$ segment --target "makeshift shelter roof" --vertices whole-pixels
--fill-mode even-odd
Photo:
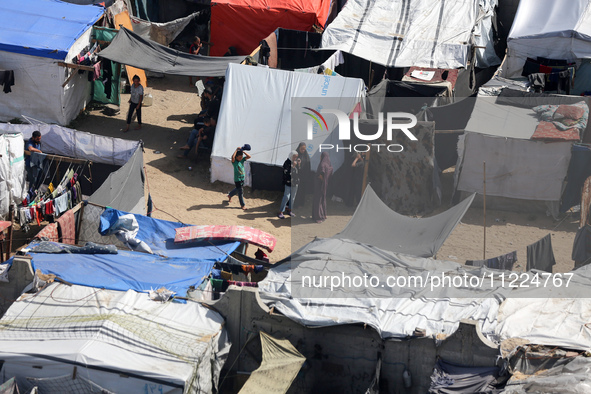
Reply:
[[[521,76],[523,66],[528,57],[535,58],[539,57],[572,61],[578,59],[591,57],[591,0],[573,0],[568,2],[568,6],[561,0],[520,0],[513,24],[507,40],[507,56],[503,66],[502,76],[512,78]]]
[[[426,218],[413,218],[401,215],[390,209],[377,195],[369,184],[354,214],[344,230],[337,234],[334,238],[348,239],[375,246],[384,250],[421,257],[430,257],[434,256],[469,208],[474,198],[474,194],[459,204],[440,214]]]
[[[229,349],[223,318],[217,313],[196,303],[163,303],[152,301],[147,295],[132,291],[120,292],[94,288],[53,283],[36,294],[26,294],[13,304],[0,321],[0,355],[3,361],[1,373],[5,376],[16,376],[20,387],[27,390],[37,385],[40,392],[143,392],[152,387],[163,392],[208,393],[213,391]]]
[[[214,44],[210,51],[210,55],[221,56],[233,45],[240,54],[248,54],[257,47],[262,40],[278,28],[282,28],[306,31],[310,31],[314,25],[324,27],[330,12],[331,0],[216,0],[211,2],[211,40]]]
[[[222,57],[213,57],[190,54],[166,47],[158,43],[144,38],[125,28],[121,28],[109,46],[99,53],[99,56],[121,64],[137,67],[149,71],[167,74],[192,76],[197,74],[201,76],[214,77],[224,76],[229,63],[239,63],[244,60],[244,56]]]
[[[471,48],[478,39],[478,47],[487,47],[478,55],[477,67],[487,67],[501,62],[494,53],[492,27],[492,21],[496,0],[487,1],[471,0],[449,1],[415,0],[411,1],[395,0],[349,0],[333,22],[326,28],[322,38],[322,48],[340,50],[388,67],[404,67],[467,68],[471,53]]]
[[[28,0],[24,3],[8,0],[0,0],[0,51],[12,52],[61,60],[65,59],[70,48],[78,38],[94,24],[104,14],[104,8],[100,7],[71,4],[56,0]]]
[[[238,245],[236,242],[215,247],[195,247],[190,250],[191,257],[164,257],[147,253],[119,250],[117,254],[74,254],[36,253],[35,249],[40,243],[31,243],[28,248],[32,257],[32,266],[45,274],[53,274],[68,282],[79,285],[121,291],[133,290],[139,292],[145,292],[163,287],[174,292],[180,296],[185,296],[188,289],[192,286],[198,286],[209,274],[215,262],[223,261]]]
[[[404,338],[412,335],[416,328],[426,329],[426,336],[433,337],[439,334],[450,335],[458,328],[461,320],[466,319],[478,321],[484,335],[492,334],[495,328],[497,311],[507,291],[495,283],[494,287],[429,288],[411,280],[386,284],[386,278],[400,278],[421,277],[428,284],[430,277],[441,277],[443,272],[452,276],[474,275],[482,277],[486,271],[475,270],[469,271],[461,264],[398,254],[350,240],[334,239],[317,239],[294,253],[290,257],[270,268],[267,276],[259,285],[259,291],[262,301],[301,325],[317,327],[350,324],[366,324],[374,328],[384,338]],[[331,289],[332,278],[363,278],[364,275],[381,279],[381,286],[347,284],[345,279]],[[318,282],[325,277],[329,278],[325,286]],[[315,278],[313,283],[305,277]]]
[[[156,255],[172,258],[192,259],[199,262],[218,262],[223,260],[238,247],[239,242],[208,242],[188,244],[174,244],[175,229],[187,226],[186,224],[158,219],[139,214],[133,214],[138,224],[139,229],[136,237],[145,242]],[[110,218],[123,216],[128,213],[110,208],[105,209],[88,203],[84,208],[79,239],[83,242],[94,242],[100,244],[113,244],[119,247],[126,248],[114,235],[101,235],[100,231],[108,229],[110,224]]]

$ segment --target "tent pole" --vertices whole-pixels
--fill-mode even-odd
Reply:
[[[363,196],[364,193],[367,186],[368,175],[370,156],[370,151],[367,151],[365,155],[364,162],[365,162],[363,178],[362,185],[361,195]]]
[[[487,163],[483,162],[483,193],[484,191],[483,197],[483,201],[484,221],[483,225],[484,227],[484,234],[483,255],[483,260],[486,260],[486,164]]]

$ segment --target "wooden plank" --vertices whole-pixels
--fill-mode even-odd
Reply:
[[[47,159],[52,159],[59,160],[63,162],[66,162],[74,164],[84,164],[88,162],[91,163],[90,161],[83,159],[79,159],[71,158],[63,156],[48,154],[43,153],[46,155]],[[30,151],[24,150],[24,154],[28,156],[32,154],[31,153]]]
[[[132,83],[132,79],[134,75],[138,75],[141,84],[144,88],[148,88],[146,76],[144,70],[139,69],[131,66],[125,65],[126,72],[127,72],[128,79],[130,86]],[[129,30],[133,31],[133,27],[130,19],[128,11],[124,11],[114,16],[115,24],[116,29],[119,30],[121,25]]]
[[[74,64],[73,63],[59,62],[58,61],[58,65],[64,67],[75,69],[85,70],[86,71],[90,71],[94,72],[94,68],[90,66]]]

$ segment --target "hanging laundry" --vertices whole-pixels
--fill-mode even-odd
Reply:
[[[228,285],[232,285],[240,287],[258,287],[258,283],[254,282],[243,282],[230,280],[226,282],[228,282]]]
[[[43,238],[47,238],[49,241],[58,242],[59,240],[57,223],[52,223],[48,225],[38,233],[38,234],[34,237],[39,239]]]
[[[62,243],[74,245],[76,244],[75,219],[74,213],[70,210],[64,213],[57,221],[59,225],[59,230],[61,241]]]
[[[473,261],[468,259],[465,264],[469,266],[486,267],[490,268],[503,270],[507,270],[511,271],[514,265],[517,260],[517,251],[513,251],[504,255],[489,259],[485,260],[477,260]]]
[[[61,215],[68,210],[68,197],[66,193],[65,193],[55,198],[54,203],[56,215],[59,216]]]
[[[15,85],[14,72],[13,70],[0,70],[0,85],[4,85],[3,89],[4,93],[9,93],[13,90],[11,90],[11,86]]]
[[[528,246],[527,249],[527,270],[535,269],[548,272],[552,272],[552,268],[556,263],[553,252],[551,240],[551,234],[549,234],[537,242]]]

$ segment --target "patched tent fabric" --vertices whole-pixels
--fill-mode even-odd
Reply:
[[[546,143],[548,142],[531,140],[539,121],[533,109],[535,106],[552,104],[571,104],[583,98],[531,94],[504,88],[499,97],[477,97],[470,119],[465,128],[465,135],[460,137],[458,145],[458,161],[456,165],[455,180],[457,190],[472,193],[483,194],[483,162],[486,162],[487,196],[492,196],[537,201],[552,201],[556,203],[560,200],[571,156],[572,141]]]
[[[367,186],[364,194],[353,216],[344,230],[333,237],[341,239],[348,239],[367,244],[396,253],[400,253],[420,257],[430,257],[434,256],[469,208],[474,198],[474,194],[459,204],[442,213],[428,218],[413,218],[401,215],[393,211],[380,199],[371,186]]]
[[[37,293],[26,294],[13,304],[0,321],[0,355],[3,361],[1,372],[3,376],[15,376],[20,387],[28,390],[36,385],[48,392],[97,392],[130,393],[145,392],[149,387],[168,393],[212,393],[216,388],[220,373],[230,348],[222,316],[198,303],[164,303],[152,301],[148,295],[132,291],[122,292],[80,286],[54,283]]]
[[[103,184],[95,191],[89,199],[90,202],[104,206],[115,207],[120,210],[137,214],[142,214],[146,213],[146,207],[144,185],[145,175],[144,171],[143,150],[143,146],[138,146],[135,152],[129,159],[126,164],[116,171],[110,174]]]
[[[153,41],[142,38],[128,29],[122,28],[109,46],[98,54],[99,56],[121,64],[128,65],[150,71],[174,75],[218,77],[224,76],[229,63],[239,63],[244,60],[244,56],[224,57],[212,57],[190,54],[166,47]]]
[[[218,56],[224,55],[230,46],[235,47],[240,54],[248,55],[259,45],[260,41],[278,28],[290,29],[310,32],[315,24],[323,28],[330,12],[331,0],[213,0],[211,4],[211,41],[215,44],[211,48],[211,55]]]
[[[296,322],[309,327],[318,327],[351,324],[366,324],[376,329],[382,338],[405,338],[412,336],[417,327],[425,329],[427,336],[432,338],[451,335],[459,326],[461,319],[477,320],[484,335],[489,336],[495,330],[497,311],[507,291],[500,288],[500,283],[495,283],[493,287],[436,287],[432,290],[428,286],[421,286],[421,279],[414,283],[409,277],[420,278],[427,284],[430,277],[441,277],[442,273],[453,276],[481,277],[488,272],[486,268],[470,269],[457,263],[402,255],[346,239],[317,239],[270,268],[267,276],[259,285],[259,293],[262,301]],[[331,289],[331,277],[378,277],[384,286],[344,285]],[[402,278],[397,285],[386,285],[387,277]],[[329,278],[326,287],[320,283],[325,276]]]
[[[567,3],[557,0],[521,0],[510,32],[507,41],[507,55],[502,67],[502,76],[508,78],[521,77],[523,67],[528,57],[535,59],[539,57],[572,61],[579,59],[591,57],[591,0],[572,0]]]
[[[239,394],[255,394],[263,392],[270,393],[287,393],[293,381],[296,377],[306,359],[287,339],[279,340],[261,331],[260,335],[262,350],[262,361],[260,367],[253,372],[240,391]]]
[[[410,67],[415,66],[453,69],[462,67],[467,68],[471,57],[471,49],[476,39],[477,31],[484,36],[478,37],[478,46],[486,47],[486,53],[478,52],[476,66],[485,67],[501,63],[492,46],[492,20],[496,0],[483,2],[476,0],[445,1],[419,0],[408,1],[398,0],[349,0],[333,22],[326,28],[322,38],[322,48],[340,50],[388,67]]]

